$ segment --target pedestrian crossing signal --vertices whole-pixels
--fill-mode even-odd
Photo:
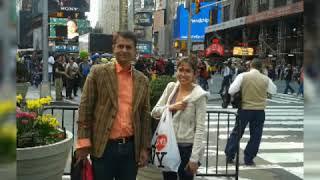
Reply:
[[[200,0],[196,0],[195,3],[195,7],[196,5],[195,10],[195,14],[198,14],[200,11]]]

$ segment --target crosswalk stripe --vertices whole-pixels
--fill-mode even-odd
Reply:
[[[282,106],[278,105],[280,106],[266,106],[266,109],[287,109],[285,110],[290,109],[304,109],[304,106]],[[225,110],[225,109],[221,109],[223,108],[219,105],[214,105],[209,104],[207,105],[207,109],[210,108],[224,110]],[[225,108],[228,109],[233,109],[231,105],[229,105],[228,108]],[[236,110],[235,108],[234,110]]]
[[[302,179],[304,179],[304,168],[303,166],[301,167],[284,167],[282,168],[289,172],[293,174]]]
[[[304,144],[299,142],[264,142],[262,141],[259,147],[259,149],[290,149],[302,149],[304,148]],[[246,147],[247,143],[240,143],[240,146],[243,150]]]
[[[295,103],[299,103],[304,104],[304,101],[292,100],[278,99],[267,99],[267,101],[272,102],[286,104]]]
[[[283,139],[288,138],[291,136],[289,135],[264,135],[263,134],[262,139],[268,140],[266,139]],[[219,135],[219,139],[223,139],[224,140],[228,139],[228,135],[226,134],[222,134],[224,135]],[[249,139],[250,137],[250,135],[248,134],[244,134],[242,138],[243,139]]]
[[[268,162],[275,163],[295,163],[302,162],[304,161],[304,157],[303,152],[296,152],[286,153],[288,152],[282,153],[276,153],[272,152],[274,153],[259,153],[258,156],[263,159],[267,160]]]
[[[304,122],[302,121],[288,121],[290,122],[286,121],[265,121],[264,124],[267,125],[304,125]],[[219,124],[222,125],[227,125],[228,123],[226,120],[224,121],[220,121]],[[219,123],[216,121],[212,121],[214,122],[210,122],[210,125],[216,125]],[[234,124],[234,120],[233,120],[229,122],[230,125],[233,125]],[[205,125],[208,125],[208,122],[205,122]]]
[[[281,131],[292,131],[303,132],[303,128],[271,128],[265,127],[267,128],[263,128],[264,132],[270,131],[274,132]],[[217,132],[217,128],[209,128],[209,132]],[[227,128],[219,128],[219,132],[227,132]],[[246,128],[245,131],[249,131],[249,128]],[[230,127],[229,131],[233,130]]]

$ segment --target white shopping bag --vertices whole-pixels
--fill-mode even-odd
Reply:
[[[177,172],[181,161],[180,155],[175,135],[172,120],[172,113],[166,108],[161,117],[160,121],[152,139],[152,152],[151,163],[158,168],[159,168],[163,171],[172,171]]]

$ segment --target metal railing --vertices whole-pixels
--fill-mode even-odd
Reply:
[[[61,127],[62,129],[70,131],[74,136],[73,137],[73,143],[74,145],[75,135],[75,131],[76,113],[77,109],[78,111],[79,105],[77,104],[66,103],[60,102],[62,103],[54,102],[51,105],[47,106],[44,107],[43,112],[48,112],[48,111],[53,115],[58,112],[61,112],[61,121],[60,119]],[[72,119],[67,119],[68,121],[66,122],[66,116],[67,113],[71,113],[71,115]],[[72,144],[71,154],[71,158],[72,160],[74,150],[74,146]],[[64,172],[64,175],[70,175],[71,172],[69,171],[70,172]],[[67,123],[71,123],[69,127],[66,126],[66,123]],[[71,171],[71,162],[70,164],[70,169]]]
[[[230,130],[230,124],[231,116],[234,116],[236,120],[238,118],[238,114],[235,112],[228,111],[224,110],[211,110],[207,111],[207,133],[206,140],[205,167],[205,171],[203,174],[202,172],[197,174],[197,176],[205,176],[210,177],[208,176],[223,177],[235,177],[236,180],[238,180],[239,170],[239,140],[238,143],[235,159],[234,168],[230,168],[226,158],[223,159],[225,160],[219,161],[219,151],[220,135],[221,131],[220,126],[221,122],[221,118],[223,115],[225,119],[226,117],[227,125],[227,134],[228,138],[227,139],[229,138]],[[213,171],[209,169],[209,143],[211,142],[215,142],[213,147],[215,147],[215,165]],[[216,122],[217,127],[216,128],[216,134],[213,133],[213,136],[216,136],[214,140],[210,140],[210,135],[212,135],[210,130],[210,126],[212,122]],[[224,168],[220,168],[219,164],[223,164]],[[238,130],[237,134],[239,139],[240,130]],[[213,119],[213,121],[211,117],[215,118]],[[211,172],[208,171],[210,170]]]
[[[205,172],[201,172],[196,175],[201,176],[234,177],[238,180],[239,170],[239,144],[236,152],[235,167],[231,169],[226,161],[219,162],[219,144],[222,140],[219,138],[220,132],[221,117],[223,116],[227,122],[227,135],[229,138],[230,130],[230,122],[232,115],[236,118],[238,117],[237,113],[225,110],[208,110],[207,113],[207,126],[206,147],[205,160],[203,163],[202,168],[205,164]],[[75,138],[75,130],[76,112],[78,109],[78,104],[66,104],[68,103],[60,104],[54,104],[44,107],[44,112],[48,111],[52,114],[57,113],[59,110],[61,113],[61,128],[68,130],[73,133]],[[216,151],[215,156],[215,167],[214,172],[209,172],[209,163],[213,162],[209,159],[209,144],[214,141],[216,145],[215,148]],[[68,119],[68,123],[71,123],[69,127],[66,127],[66,113],[71,110],[72,119]],[[210,132],[210,126],[214,121],[217,126],[216,129],[216,134]],[[214,139],[209,139],[212,134],[217,137]],[[72,145],[71,158],[73,155],[74,148]],[[221,169],[219,165],[223,164],[225,168]],[[64,175],[69,175],[71,172],[65,172]],[[238,131],[239,136],[240,131]],[[71,163],[70,166],[71,168]]]

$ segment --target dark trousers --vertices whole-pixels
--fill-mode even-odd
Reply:
[[[249,123],[250,136],[249,142],[248,142],[244,152],[244,161],[249,163],[252,162],[256,155],[257,155],[261,140],[265,118],[265,114],[264,110],[238,110],[239,118],[236,119],[235,127],[233,129],[228,140],[227,144],[225,148],[225,153],[228,159],[234,159],[238,146],[238,142],[239,142],[244,133],[244,131],[248,123]],[[240,127],[240,138],[238,138],[237,134]],[[239,127],[239,121],[241,122]]]
[[[76,81],[76,79],[67,79],[66,82],[66,96],[68,97],[72,97],[72,90],[74,94],[75,96],[77,91],[77,86],[75,85]]]
[[[289,89],[290,89],[291,92],[294,93],[294,89],[290,86],[290,80],[286,80],[286,87],[284,91],[284,94],[287,94]]]
[[[224,76],[221,86],[219,93],[222,94],[225,89],[227,93],[228,90],[231,82],[231,77],[232,79],[231,75],[227,75],[229,76]]]
[[[179,148],[180,155],[181,159],[181,163],[178,170],[178,173],[174,172],[163,172],[163,179],[166,180],[177,180],[179,175],[179,180],[193,180],[193,178],[194,176],[186,171],[185,168],[188,163],[191,156],[192,149],[192,145],[186,147],[178,146]]]
[[[119,144],[116,142],[108,143],[105,149],[103,156],[99,158],[92,157],[94,176],[94,180],[136,180],[137,170],[138,170],[136,160],[135,162],[135,157],[134,144],[132,140],[124,144]]]

